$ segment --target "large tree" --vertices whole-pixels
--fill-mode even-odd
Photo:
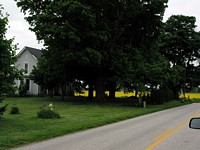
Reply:
[[[8,20],[7,16],[4,16],[1,9],[1,5],[0,7],[0,96],[3,94],[8,94],[14,90],[14,78],[15,80],[18,76],[19,75],[17,70],[15,66],[14,67],[14,63],[16,59],[15,54],[16,46],[14,45],[12,45],[13,39],[6,39],[6,36],[5,36],[7,29]]]
[[[162,21],[165,9],[167,6],[167,1],[151,0],[153,1],[140,1],[140,8],[137,12],[136,16],[132,18],[128,18],[130,24],[128,29],[125,33],[126,46],[130,48],[129,56],[132,61],[132,80],[128,80],[135,86],[133,86],[135,90],[144,90],[145,84],[150,84],[152,87],[162,83],[161,78],[163,78],[163,74],[160,74],[166,67],[168,65],[164,59],[159,52],[159,37],[163,27],[163,23]]]
[[[108,83],[111,91],[116,87],[116,83],[120,81],[123,78],[128,78],[133,72],[135,62],[134,55],[137,51],[141,51],[141,54],[145,60],[147,59],[153,50],[152,48],[160,32],[160,28],[162,25],[162,19],[166,6],[167,0],[127,0],[123,1],[103,0],[94,1],[86,0],[67,0],[63,1],[35,0],[16,0],[18,5],[24,13],[29,13],[26,19],[31,26],[30,29],[36,33],[38,40],[43,40],[49,52],[48,57],[51,57],[55,65],[58,65],[66,71],[63,74],[63,78],[76,77],[89,83],[91,87],[95,86],[96,92],[96,96],[98,100],[104,100],[104,86],[105,81]]]
[[[180,15],[172,15],[166,22],[164,28],[164,32],[161,37],[162,41],[161,49],[161,53],[169,60],[171,64],[171,68],[176,70],[178,76],[180,76],[176,78],[178,79],[176,83],[174,81],[174,88],[172,83],[170,85],[174,90],[176,96],[178,94],[176,94],[181,88],[185,89],[187,82],[188,87],[195,86],[200,84],[198,79],[200,74],[199,74],[198,70],[199,66],[194,63],[200,58],[200,33],[195,30],[196,26],[195,24],[196,20],[195,17],[186,16]]]
[[[51,97],[53,93],[52,93],[55,88],[59,86],[59,84],[55,69],[56,69],[54,65],[54,64],[50,63],[52,62],[42,56],[38,61],[37,66],[36,68],[35,65],[32,71],[30,76],[31,80],[32,80],[43,88],[46,89],[48,89],[48,93],[49,93]],[[43,53],[45,53],[44,51]]]

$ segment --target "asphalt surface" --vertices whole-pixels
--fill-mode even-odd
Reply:
[[[14,150],[200,150],[200,130],[189,129],[188,122],[191,117],[200,116],[200,104],[192,104],[179,107],[159,112],[154,113],[147,115],[108,125],[68,135],[55,138],[37,143],[35,143],[17,148]]]

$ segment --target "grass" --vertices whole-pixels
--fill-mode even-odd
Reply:
[[[192,102],[195,103],[200,103],[200,98],[196,98],[192,99]]]
[[[50,138],[74,132],[107,124],[123,120],[158,111],[178,106],[183,105],[180,101],[172,101],[163,105],[153,105],[146,108],[142,108],[132,107],[125,105],[121,103],[114,104],[114,103],[105,104],[91,103],[84,102],[84,98],[77,97],[72,99],[68,98],[71,101],[64,102],[57,98],[52,99],[45,97],[41,98],[35,97],[30,97],[28,98],[6,98],[1,105],[9,104],[8,109],[4,115],[0,120],[0,150],[3,150],[29,143],[39,141]],[[37,112],[42,105],[47,105],[51,103],[54,105],[56,110],[60,113],[62,119],[41,119],[37,118]],[[20,114],[11,115],[10,112],[13,105],[17,106],[19,108]],[[190,103],[187,102],[183,104]]]

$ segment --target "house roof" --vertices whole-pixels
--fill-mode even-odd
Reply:
[[[37,59],[41,58],[42,54],[42,51],[41,50],[29,47],[24,47],[31,52]]]
[[[42,54],[42,51],[39,49],[29,47],[25,46],[19,53],[18,56],[19,56],[26,50],[27,50],[38,59],[41,58]]]

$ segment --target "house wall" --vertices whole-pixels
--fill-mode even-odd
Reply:
[[[20,56],[20,58],[19,56],[15,64],[16,67],[17,65],[18,69],[25,69],[24,67],[25,63],[28,63],[28,67],[29,65],[28,69],[28,73],[25,75],[30,75],[31,72],[33,68],[33,66],[36,66],[37,64],[37,58],[34,57],[36,56],[34,56],[27,50],[25,50]]]
[[[24,74],[25,79],[24,80],[24,84],[27,78],[28,80],[31,72],[32,72],[33,69],[34,68],[32,67],[37,65],[37,58],[33,55],[27,50],[24,50],[19,56],[15,64],[15,65],[19,70],[24,69],[25,69],[25,65],[27,62],[28,66],[28,72]],[[39,86],[36,84],[32,82],[34,81],[30,80],[29,85],[29,92],[28,90],[27,94],[34,95],[38,95],[39,93]],[[18,81],[17,79],[15,82],[18,87],[19,87],[20,83],[19,79]]]
[[[30,85],[31,83],[30,87],[31,85],[31,93],[29,94],[34,95],[38,95],[39,93],[39,87],[35,82],[34,84],[32,80],[30,80]]]

